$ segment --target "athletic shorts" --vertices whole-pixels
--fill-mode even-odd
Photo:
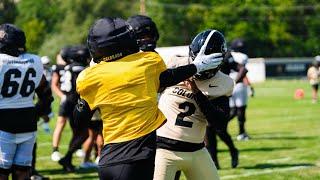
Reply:
[[[183,171],[185,175],[187,180],[218,180],[219,178],[217,170],[215,165],[209,153],[205,147],[201,149],[193,152],[184,152],[172,151],[160,148],[158,148],[156,152],[154,180],[165,180],[174,179],[177,171]]]
[[[234,88],[232,95],[229,99],[229,105],[231,108],[236,107],[242,107],[247,105],[248,98],[247,85],[246,85],[242,83],[237,83]]]
[[[319,84],[315,84],[311,85],[313,89],[318,90],[318,88]]]
[[[90,121],[89,124],[89,129],[91,129],[96,132],[101,133],[102,133],[103,125],[102,120],[93,120],[95,121]]]
[[[36,138],[36,132],[19,133],[15,134],[9,133],[4,131],[0,131],[0,168],[5,169],[10,169],[12,165],[26,166],[30,166],[31,168],[32,157],[32,153],[34,145]]]
[[[59,111],[58,115],[61,116],[71,118],[73,117],[73,111],[75,107],[76,103],[77,102],[68,101],[65,101],[61,102],[61,103],[59,107]]]

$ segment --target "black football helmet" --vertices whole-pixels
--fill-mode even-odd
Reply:
[[[107,18],[98,19],[92,26],[89,31],[87,39],[87,45],[94,62],[98,63],[101,61],[113,61],[121,58],[130,54],[135,53],[139,51],[139,47],[138,47],[134,31],[133,31],[131,26],[126,23],[126,21],[120,18],[116,18],[106,17]]]
[[[90,55],[89,50],[86,46],[82,45],[78,45],[74,46],[68,47],[65,49],[65,53],[64,53],[60,56],[64,58],[62,59],[65,59],[66,63],[70,64],[71,63],[76,62],[81,64],[85,66],[89,64]]]
[[[223,57],[227,51],[227,48],[225,39],[223,35],[223,34],[216,30],[212,30],[210,29],[202,32],[197,35],[189,46],[189,55],[192,60],[194,60],[200,51],[201,48],[204,44],[210,32],[214,31],[207,45],[205,52],[206,55],[216,53],[223,53]],[[195,76],[196,79],[201,80],[209,79],[214,76],[219,69],[219,67],[217,68],[208,70],[197,73]]]
[[[230,47],[231,51],[237,52],[246,53],[246,49],[245,42],[243,39],[239,38],[238,38],[236,39],[235,39],[231,42]]]
[[[0,27],[0,52],[3,53],[13,56],[18,56],[26,51],[26,47],[25,46],[26,40],[25,33],[20,29],[12,24],[5,23],[7,24],[1,24]]]
[[[142,15],[134,15],[136,16],[131,16],[127,21],[130,26],[131,24],[131,26],[135,32],[137,37],[137,42],[140,48],[140,50],[145,51],[154,51],[156,47],[157,40],[159,39],[159,34],[155,23],[150,17]]]

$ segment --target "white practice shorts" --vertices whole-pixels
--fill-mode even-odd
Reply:
[[[231,108],[234,107],[241,107],[247,105],[248,97],[248,88],[247,90],[248,86],[242,83],[237,83],[234,88],[232,95],[229,99],[229,105]]]
[[[36,132],[21,133],[13,134],[8,132],[2,131],[0,131],[0,168],[5,169],[10,169],[13,164],[15,165],[24,166],[30,166],[31,168],[32,157],[32,153],[34,145],[36,138]]]
[[[197,151],[193,152],[182,152],[172,151],[164,149],[158,148],[156,152],[155,167],[154,180],[173,180],[177,171],[181,170],[184,174],[188,180],[219,180],[218,173],[216,167],[209,154],[206,148],[203,148]]]

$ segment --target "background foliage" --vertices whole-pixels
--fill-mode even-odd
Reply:
[[[212,28],[217,29],[223,32],[229,42],[234,38],[241,37],[247,41],[249,57],[290,57],[313,56],[319,54],[320,50],[319,36],[320,32],[320,4],[318,0],[262,0],[260,1],[250,0],[145,0],[146,14],[153,18],[159,28],[160,34],[159,46],[173,46],[189,44],[193,36],[205,29]],[[121,1],[113,0],[75,0],[71,1],[55,0],[0,0],[0,23],[8,22],[14,23],[20,27],[26,32],[29,51],[52,57],[65,45],[72,44],[85,43],[88,30],[95,19],[106,16],[118,16],[126,19],[132,15],[139,14],[140,8],[140,0],[134,0]]]

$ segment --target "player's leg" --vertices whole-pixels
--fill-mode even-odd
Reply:
[[[158,148],[156,152],[155,165],[154,178],[152,179],[157,180],[163,180],[174,179],[176,175],[176,172],[181,169],[178,169],[178,167],[177,162],[179,157],[177,157],[175,153],[172,151],[171,151],[164,149]]]
[[[318,98],[318,86],[320,85],[316,84],[314,85],[312,85],[312,102],[315,103],[317,102]]]
[[[70,104],[69,108],[68,106],[69,123],[72,130],[72,137],[70,141],[68,150],[66,154],[63,158],[59,160],[59,164],[62,165],[64,170],[68,172],[72,172],[76,169],[75,168],[72,164],[72,157],[73,153],[77,151],[81,145],[85,142],[89,135],[88,132],[88,128],[78,128],[72,123],[74,122],[73,119],[72,112],[73,114],[74,105],[72,104]]]
[[[80,166],[82,168],[92,168],[97,167],[97,165],[91,162],[90,158],[94,143],[98,133],[94,130],[94,126],[95,125],[91,124],[88,130],[88,133],[89,135],[85,142],[83,144],[83,150],[85,154],[83,162]],[[93,121],[90,122],[93,123]]]
[[[135,180],[151,180],[153,179],[154,165],[154,159],[143,159],[145,160],[140,160],[129,163],[125,163],[116,165],[101,167],[98,169],[100,179],[109,179],[126,180],[130,179]]]
[[[237,167],[238,163],[238,157],[239,153],[233,142],[233,141],[230,135],[227,130],[227,127],[228,123],[226,119],[225,123],[220,126],[219,129],[216,130],[217,134],[222,141],[228,146],[230,152],[231,158],[231,167],[233,168]]]
[[[98,127],[97,131],[98,129],[96,140],[95,138],[96,152],[97,150],[96,155],[96,159],[95,161],[97,165],[99,163],[101,151],[103,147],[104,142],[103,141],[102,131],[103,127],[102,120],[101,120],[99,121],[98,122]]]
[[[238,83],[237,86],[238,90],[237,91],[237,95],[235,100],[235,104],[237,108],[237,115],[239,127],[239,135],[237,136],[237,140],[248,140],[249,138],[245,129],[246,116],[245,111],[246,113],[247,100],[248,102],[247,86],[242,83]]]
[[[207,149],[210,154],[211,157],[215,164],[218,169],[220,169],[220,167],[217,155],[217,145],[216,132],[214,128],[215,127],[212,127],[208,126],[206,130],[205,142],[206,146]]]
[[[36,132],[31,132],[29,133],[22,133],[16,134],[16,139],[17,145],[16,152],[13,160],[12,171],[12,175],[13,179],[19,179],[23,180],[25,179],[29,179],[31,175],[32,155],[33,150],[36,138]]]
[[[29,166],[25,166],[13,165],[12,168],[12,179],[17,180],[23,180],[30,179],[31,173],[31,167]]]
[[[8,133],[0,130],[0,180],[7,180],[10,173],[11,173],[11,169],[17,146],[15,142],[14,141],[15,139],[14,134]]]
[[[67,105],[65,101],[61,103],[59,107],[59,115],[57,119],[56,126],[53,133],[53,138],[52,142],[53,152],[51,156],[51,159],[54,161],[58,161],[60,160],[62,155],[59,152],[58,146],[59,147],[62,132],[66,124],[67,118],[67,112],[66,108]]]
[[[207,149],[203,148],[203,149],[190,153],[192,157],[192,162],[187,164],[190,164],[190,168],[189,166],[187,170],[184,169],[184,173],[186,176],[188,180],[219,180],[219,178],[217,168],[216,168],[214,163],[210,157],[209,153],[208,153]]]
[[[229,116],[228,120],[230,120],[234,118],[234,116],[235,118],[237,113],[235,103],[235,97],[233,96],[232,95],[229,99],[229,105],[230,109]]]

